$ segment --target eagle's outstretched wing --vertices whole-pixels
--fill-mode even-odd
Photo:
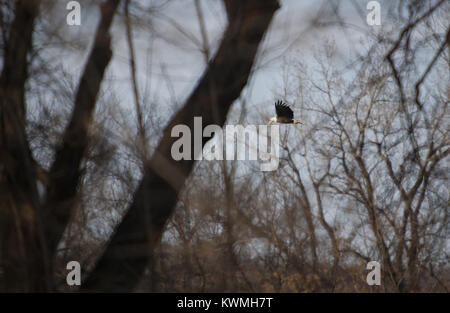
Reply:
[[[279,117],[289,119],[293,119],[293,113],[292,109],[280,100],[278,100],[275,104],[275,108],[277,117]]]

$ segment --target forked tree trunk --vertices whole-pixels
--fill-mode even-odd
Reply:
[[[38,14],[40,1],[34,0],[22,0],[16,2],[14,19],[6,45],[0,82],[0,259],[3,272],[2,287],[3,291],[51,291],[53,287],[53,262],[58,244],[70,218],[80,176],[79,168],[88,143],[87,134],[105,69],[111,58],[109,30],[116,9],[120,0],[106,0],[102,6],[101,18],[92,50],[80,81],[71,119],[65,131],[61,146],[57,149],[55,159],[48,176],[47,197],[42,205],[37,190],[37,165],[32,156],[26,135],[25,83],[28,77],[27,71],[28,63],[27,56],[31,50],[34,22]]]

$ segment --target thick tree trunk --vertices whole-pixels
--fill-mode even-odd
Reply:
[[[0,79],[0,259],[3,272],[2,289],[9,292],[44,291],[48,289],[49,281],[47,256],[43,236],[42,225],[38,208],[38,195],[36,183],[36,172],[35,163],[28,145],[25,129],[25,85],[28,75],[28,63],[27,58],[32,46],[32,38],[34,22],[39,10],[39,1],[25,0],[16,2],[15,11],[15,16],[5,48],[5,54],[3,60],[3,67]]]
[[[49,172],[49,180],[46,197],[43,207],[45,216],[45,234],[50,255],[54,257],[57,246],[70,219],[77,196],[77,188],[80,177],[80,165],[88,145],[88,133],[104,73],[112,57],[109,31],[112,21],[120,0],[108,0],[101,5],[101,19],[98,25],[94,43],[79,83],[71,118],[65,130],[61,145],[57,148],[54,161]]]
[[[40,203],[37,189],[36,164],[31,154],[25,131],[26,124],[25,86],[28,64],[27,56],[31,49],[34,20],[38,14],[40,1],[25,0],[16,2],[15,15],[8,40],[5,46],[4,64],[0,80],[0,236],[0,248],[1,266],[4,273],[2,290],[9,291],[52,291],[52,262],[58,244],[70,218],[79,178],[79,167],[87,146],[87,133],[105,69],[111,59],[110,38],[108,32],[115,12],[120,0],[107,0],[102,6],[102,12],[93,47],[79,85],[72,116],[50,171],[47,195],[44,204]]]
[[[251,0],[245,1],[229,0],[225,2],[229,23],[218,51],[195,89],[183,107],[172,119],[164,131],[163,137],[150,161],[146,165],[143,179],[134,195],[134,199],[124,218],[116,230],[103,255],[91,273],[81,287],[82,291],[102,291],[121,292],[133,290],[143,275],[146,267],[151,261],[154,249],[159,241],[166,223],[173,211],[180,191],[189,175],[194,164],[193,160],[175,161],[171,156],[171,146],[178,138],[171,138],[171,130],[176,125],[183,124],[194,129],[194,116],[202,116],[204,126],[211,124],[223,125],[231,104],[236,100],[247,83],[259,45],[272,19],[274,13],[279,7],[277,0],[267,1]],[[203,145],[209,140],[204,138]]]

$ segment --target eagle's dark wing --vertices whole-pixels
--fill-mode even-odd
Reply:
[[[291,108],[281,101],[279,99],[275,104],[276,113],[277,117],[281,117],[291,119],[293,119],[293,112]]]

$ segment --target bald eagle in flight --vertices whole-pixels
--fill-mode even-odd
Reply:
[[[286,124],[303,124],[303,123],[297,120],[293,119],[294,115],[292,109],[287,105],[280,100],[278,100],[275,104],[276,116],[271,118],[268,124],[270,125],[274,122]]]

